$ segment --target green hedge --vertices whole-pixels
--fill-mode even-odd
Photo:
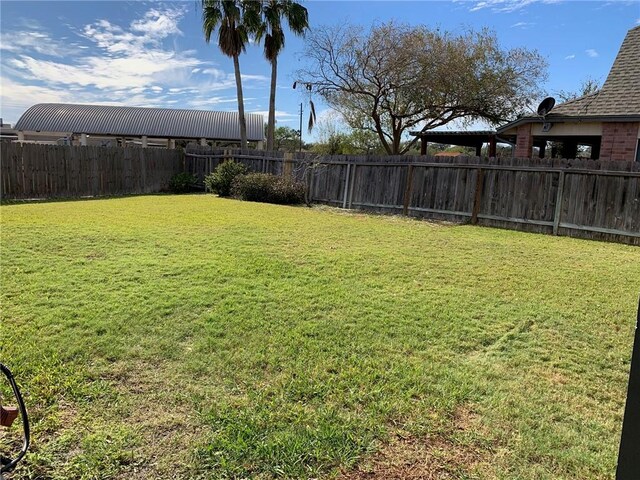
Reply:
[[[262,202],[280,204],[300,204],[305,202],[305,185],[286,178],[268,174],[252,173],[250,174],[237,176],[233,181],[232,190],[232,195],[236,198],[247,201]]]
[[[247,168],[243,164],[230,160],[228,160],[218,165],[213,173],[206,176],[204,180],[205,187],[209,190],[223,197],[231,195],[231,190],[233,181],[238,175],[242,175],[247,172]]]
[[[194,190],[194,186],[197,182],[197,178],[193,175],[184,172],[176,174],[172,177],[169,183],[169,187],[172,192],[178,194],[183,193],[187,193]]]

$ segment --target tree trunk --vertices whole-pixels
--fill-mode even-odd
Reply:
[[[271,62],[272,71],[271,72],[271,79],[270,92],[267,137],[267,151],[271,151],[274,150],[275,124],[275,100],[276,94],[277,72],[277,58],[274,58]]]
[[[246,122],[244,110],[244,105],[242,87],[241,76],[239,62],[239,58],[237,55],[233,57],[234,64],[234,68],[236,83],[237,91],[238,107],[239,119],[241,142],[241,147],[244,151],[248,148],[247,143],[247,135]]]
[[[401,133],[401,132],[395,129],[394,128],[393,134],[392,155],[400,155]]]
[[[376,112],[372,112],[372,117],[374,120],[376,133],[378,134],[381,143],[384,148],[389,155],[391,155],[392,151],[391,147],[386,140],[384,134],[380,120],[379,116]]]

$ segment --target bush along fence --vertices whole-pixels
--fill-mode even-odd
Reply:
[[[33,199],[75,197],[85,197],[132,194],[155,193],[169,189],[169,183],[174,175],[184,170],[184,156],[182,151],[174,150],[130,147],[126,148],[116,148],[81,146],[65,146],[9,143],[3,141],[0,145],[0,196],[3,200],[10,199]]]
[[[344,208],[403,214],[408,216],[437,219],[537,232],[607,240],[640,245],[640,163],[615,161],[530,159],[460,157],[440,158],[420,156],[317,156],[298,154],[275,154],[258,151],[217,150],[198,147],[186,151],[185,167],[196,176],[205,175],[227,158],[244,164],[253,171],[289,176],[306,183],[310,202],[327,204]]]
[[[348,208],[400,214],[418,217],[614,241],[640,245],[640,162],[528,159],[491,159],[472,157],[437,158],[422,156],[328,156],[249,150],[244,151],[191,146],[186,151],[159,149],[84,147],[0,143],[0,195],[2,199],[34,199],[154,193],[168,190],[173,177],[180,173],[192,174],[203,189],[203,179],[225,160],[234,160],[247,166],[249,171],[289,177],[306,185],[306,201]]]

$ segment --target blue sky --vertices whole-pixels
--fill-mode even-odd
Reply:
[[[232,61],[222,55],[214,44],[206,45],[202,32],[200,12],[196,1],[178,2],[109,1],[89,2],[15,2],[2,0],[0,27],[0,114],[6,122],[14,123],[28,106],[42,102],[91,103],[219,110],[236,110],[236,100]],[[523,46],[536,49],[549,61],[549,78],[544,88],[550,94],[562,90],[575,90],[586,76],[604,81],[627,30],[640,24],[640,1],[583,2],[550,0],[392,1],[310,1],[303,2],[308,9],[311,27],[345,22],[364,25],[390,20],[430,26],[452,31],[467,27],[488,27],[496,31],[501,44],[506,47]],[[303,41],[290,35],[280,61],[277,107],[277,124],[297,128],[300,93],[291,89],[295,70],[303,64]],[[251,46],[241,58],[246,111],[265,113],[268,107],[269,69],[259,46]],[[318,100],[321,116],[329,112]]]

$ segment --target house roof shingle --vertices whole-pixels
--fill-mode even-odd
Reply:
[[[640,117],[640,25],[628,31],[604,84],[598,92],[565,102],[556,106],[546,117],[548,121],[555,118],[578,117],[582,119],[609,117]],[[499,134],[520,123],[534,121],[541,121],[541,117],[534,115],[528,115],[499,128]]]
[[[586,108],[585,115],[633,115],[640,114],[640,25],[628,31],[602,89],[598,92],[596,97]]]

